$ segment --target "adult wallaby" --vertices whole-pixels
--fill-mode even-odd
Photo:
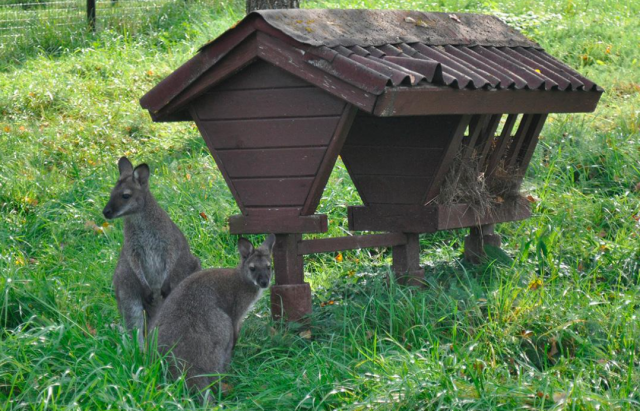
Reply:
[[[269,284],[271,279],[271,255],[276,236],[271,233],[260,247],[255,249],[247,239],[239,238],[238,246],[241,261],[236,269],[212,269],[204,270],[189,277],[176,288],[167,299],[152,322],[150,329],[153,333],[157,327],[157,340],[158,350],[163,354],[170,351],[177,361],[171,366],[171,372],[175,378],[186,368],[187,385],[203,391],[220,378],[215,376],[224,373],[231,359],[232,350],[237,340],[245,315]]]
[[[173,288],[189,275],[201,269],[200,260],[191,253],[187,240],[165,211],[159,206],[149,189],[149,167],[145,164],[138,165],[135,169],[126,157],[121,157],[118,163],[120,176],[103,211],[104,216],[108,219],[124,217],[124,242],[114,275],[113,280],[118,307],[129,330],[139,330],[138,339],[142,347],[145,323],[153,316]]]

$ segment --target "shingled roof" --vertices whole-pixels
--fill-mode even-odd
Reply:
[[[202,47],[197,55],[173,73],[141,99],[141,103],[158,121],[186,119],[189,115],[183,110],[187,103],[204,91],[203,86],[195,87],[202,79],[208,88],[213,86],[257,59],[261,58],[326,90],[363,110],[379,115],[411,115],[436,113],[424,109],[426,102],[414,103],[418,92],[434,92],[445,89],[457,90],[462,93],[448,93],[447,97],[465,97],[471,91],[531,91],[554,92],[554,99],[531,106],[531,111],[565,112],[593,110],[603,90],[573,69],[546,53],[540,46],[493,16],[473,14],[426,13],[415,11],[374,10],[261,10],[252,13],[218,38]],[[225,57],[234,51],[246,57],[236,58],[225,66]],[[253,41],[253,45],[239,53],[240,45]],[[496,94],[480,93],[491,101],[496,101]],[[524,112],[520,104],[511,105],[513,111]],[[509,112],[504,104],[493,111]],[[513,94],[500,94],[501,98],[513,99]],[[527,98],[541,95],[529,92]],[[437,99],[430,104],[439,104]]]

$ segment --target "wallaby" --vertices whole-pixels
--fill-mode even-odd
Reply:
[[[135,169],[126,157],[121,157],[118,163],[120,176],[103,211],[104,216],[108,219],[124,217],[124,242],[114,275],[113,280],[118,307],[124,319],[126,328],[132,331],[139,330],[138,341],[142,348],[145,326],[150,320],[173,288],[189,275],[201,269],[200,260],[191,253],[187,240],[165,211],[159,206],[149,189],[149,167],[145,164],[138,165]]]
[[[170,369],[175,379],[186,369],[187,384],[206,394],[204,390],[218,380],[229,364],[245,315],[262,293],[269,286],[272,274],[271,265],[271,255],[276,236],[271,233],[260,247],[255,249],[247,239],[239,238],[238,246],[241,261],[236,269],[212,269],[204,270],[189,277],[176,288],[167,299],[152,322],[150,329],[153,333],[157,327],[157,340],[158,350],[163,354],[170,352],[176,359]]]

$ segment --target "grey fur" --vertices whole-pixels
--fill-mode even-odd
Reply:
[[[186,238],[164,210],[159,206],[148,187],[149,169],[145,163],[134,168],[126,157],[122,157],[118,163],[120,176],[103,211],[106,218],[110,219],[124,217],[124,242],[114,275],[113,280],[118,307],[124,319],[126,328],[131,331],[139,330],[138,336],[139,342],[142,346],[145,325],[155,314],[168,294],[184,279],[191,274],[201,269],[200,260],[192,255]]]
[[[241,258],[239,266],[234,269],[210,269],[199,272],[191,276],[179,285],[171,294],[152,321],[150,330],[157,330],[157,338],[158,350],[165,355],[169,350],[176,360],[171,367],[171,373],[177,378],[186,368],[187,384],[203,392],[219,379],[219,375],[226,371],[246,313],[269,285],[272,273],[271,266],[271,255],[276,237],[272,233],[259,248],[255,249],[248,240],[242,238],[237,242]]]

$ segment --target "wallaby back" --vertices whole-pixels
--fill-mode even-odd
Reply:
[[[167,299],[151,323],[151,330],[157,329],[157,341],[159,352],[164,353],[171,351],[176,360],[171,369],[172,374],[177,378],[186,369],[187,383],[201,391],[211,386],[227,368],[246,313],[269,285],[271,278],[271,255],[275,238],[272,233],[259,248],[255,249],[248,240],[241,238],[238,243],[241,260],[238,267],[234,269],[210,269],[201,271],[189,277],[176,288]]]
[[[201,268],[199,259],[192,255],[187,240],[165,211],[160,207],[149,189],[149,167],[143,163],[134,169],[131,163],[126,157],[122,157],[118,163],[120,176],[103,211],[104,216],[108,219],[124,217],[124,243],[114,275],[113,282],[119,309],[124,318],[126,327],[130,330],[139,330],[139,340],[141,344],[145,324],[159,308],[164,298],[184,279]]]

